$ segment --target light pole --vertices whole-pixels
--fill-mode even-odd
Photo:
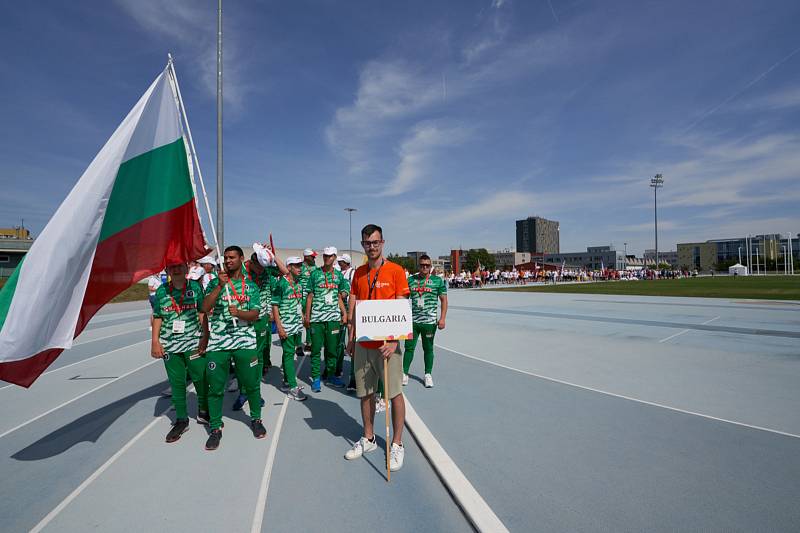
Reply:
[[[624,263],[624,268],[627,272],[627,242],[624,242],[624,260],[623,265]]]
[[[788,232],[787,237],[788,242],[789,262],[789,273],[793,275],[794,273],[794,260],[792,242],[792,236],[791,232]]]
[[[650,187],[654,189],[654,218],[655,240],[655,270],[658,270],[659,261],[658,246],[657,212],[657,190],[663,187],[663,176],[660,174],[656,174],[650,181]]]
[[[352,243],[352,213],[358,209],[354,208],[351,208],[349,207],[344,209],[349,215],[349,252],[351,253],[353,252]]]
[[[741,266],[741,246],[739,246],[738,249],[738,255],[739,259],[738,262]]]

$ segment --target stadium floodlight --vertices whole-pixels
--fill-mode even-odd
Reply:
[[[658,246],[657,211],[657,190],[663,187],[664,180],[662,174],[656,174],[650,181],[650,187],[654,189],[654,218],[655,240],[655,269],[658,270],[659,260]]]
[[[344,209],[347,213],[348,211],[349,217],[349,251],[352,255],[353,252],[352,243],[352,213],[358,209],[349,207]]]

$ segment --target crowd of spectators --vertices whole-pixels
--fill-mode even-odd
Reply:
[[[618,281],[632,281],[662,279],[677,279],[697,276],[698,270],[676,269],[646,269],[619,271],[611,269],[594,270],[582,268],[568,268],[546,269],[540,268],[533,270],[526,269],[492,270],[478,270],[474,272],[446,273],[442,276],[447,283],[449,288],[478,288],[490,285],[523,285],[535,283],[544,284],[552,284],[564,282]]]

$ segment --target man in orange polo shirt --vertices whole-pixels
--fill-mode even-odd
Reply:
[[[349,460],[357,459],[365,453],[378,449],[374,432],[375,394],[378,389],[378,382],[383,374],[383,365],[388,363],[388,383],[384,384],[387,398],[391,398],[391,410],[393,430],[390,460],[390,471],[397,471],[403,466],[404,450],[401,439],[405,418],[405,405],[402,393],[402,357],[398,341],[355,343],[356,332],[354,326],[348,333],[348,351],[353,357],[357,395],[360,399],[364,434],[344,456]],[[381,227],[370,224],[361,229],[362,245],[369,262],[357,269],[352,282],[349,300],[350,323],[355,324],[355,309],[359,301],[374,299],[400,299],[409,297],[409,287],[402,267],[383,258],[384,241]]]

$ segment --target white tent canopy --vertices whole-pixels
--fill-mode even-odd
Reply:
[[[748,271],[747,267],[738,263],[729,267],[728,272],[729,270],[729,275],[739,275],[746,276],[748,275]]]

